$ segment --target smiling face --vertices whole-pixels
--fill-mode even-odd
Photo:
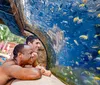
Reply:
[[[22,49],[22,53],[20,53],[20,58],[19,56],[21,65],[32,65],[37,58],[37,56],[34,56],[33,50],[32,47],[28,46],[30,45],[25,45],[23,51]]]
[[[38,54],[34,52],[33,51],[32,56],[29,60],[28,63],[29,65],[33,65],[36,60],[37,62]]]
[[[28,45],[30,45],[32,47],[33,51],[37,53],[40,47],[41,47],[41,43],[39,39],[34,39],[34,40],[31,44],[29,41]]]

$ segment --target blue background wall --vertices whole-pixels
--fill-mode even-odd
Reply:
[[[100,0],[29,0],[31,1],[26,0],[24,2],[23,0],[24,8],[24,12],[28,21],[32,24],[34,24],[41,27],[51,38],[53,42],[53,47],[57,55],[57,60],[56,64],[59,65],[77,67],[84,67],[90,69],[92,68],[97,70],[96,66],[97,67],[99,67],[99,64],[97,64],[98,63],[100,59],[98,56],[98,51],[100,48],[99,38],[100,34]],[[94,65],[93,60],[94,62],[97,60],[97,63],[95,63]]]

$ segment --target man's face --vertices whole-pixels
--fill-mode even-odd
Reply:
[[[29,44],[32,48],[35,53],[36,51],[36,54],[41,46],[41,43],[39,39],[35,39],[32,43]]]
[[[23,47],[25,48],[24,49],[22,54],[23,58],[22,56],[22,62],[21,60],[22,64],[26,65],[31,64],[37,59],[37,58],[38,57],[33,55],[33,51],[32,47],[31,47],[27,45]]]

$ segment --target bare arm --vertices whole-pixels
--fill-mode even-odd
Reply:
[[[39,70],[35,68],[24,68],[20,66],[14,65],[12,66],[10,66],[8,70],[9,76],[13,77],[14,78],[25,80],[28,80],[39,79],[41,76],[40,70]]]
[[[34,67],[35,67],[41,71],[41,75],[42,74],[46,76],[51,76],[51,71],[50,70],[46,70],[44,67],[39,65],[37,59],[36,59],[32,65]],[[34,54],[33,52],[34,57],[38,57],[38,54],[34,52]]]

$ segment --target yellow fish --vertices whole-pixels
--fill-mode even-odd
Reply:
[[[100,18],[100,13],[96,16],[99,18]]]
[[[98,50],[98,54],[100,54],[100,50]]]
[[[84,4],[80,4],[79,7],[84,7],[86,5]]]
[[[88,36],[86,35],[81,35],[80,38],[86,40],[88,39]]]
[[[100,80],[100,78],[98,77],[94,77],[95,80]]]
[[[77,22],[79,19],[79,17],[75,17],[73,20],[73,22]]]

